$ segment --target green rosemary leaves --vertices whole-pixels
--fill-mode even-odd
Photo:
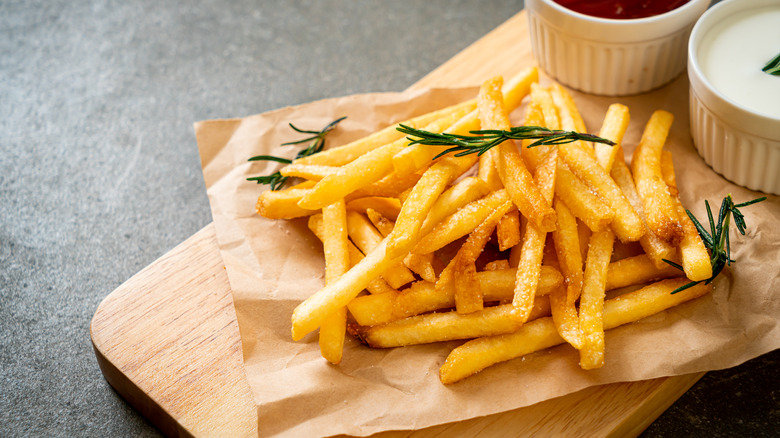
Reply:
[[[532,147],[544,145],[558,145],[580,140],[590,142],[602,143],[612,146],[614,142],[594,135],[579,133],[572,131],[558,131],[536,126],[525,126],[513,127],[509,130],[486,130],[470,131],[474,135],[440,134],[414,128],[400,124],[397,130],[405,134],[409,135],[410,145],[416,144],[438,146],[451,146],[433,158],[435,159],[452,152],[458,157],[476,153],[480,156],[490,149],[508,140],[538,140],[527,147]]]
[[[301,140],[284,143],[281,146],[303,144],[301,143],[311,142],[309,146],[297,153],[295,159],[313,155],[320,152],[324,148],[326,135],[335,128],[337,124],[347,117],[341,117],[325,126],[322,130],[318,131],[304,130],[298,128],[291,123],[289,125],[294,131],[304,134],[312,135]],[[289,178],[281,175],[278,171],[270,175],[247,178],[248,181],[254,181],[260,184],[266,184],[270,186],[271,190],[279,190]],[[266,155],[260,155],[249,158],[249,161],[273,161],[286,164],[290,164],[293,160],[276,156]]]
[[[780,76],[780,52],[766,64],[761,70],[766,73],[771,75]]]
[[[740,233],[744,236],[746,228],[744,216],[739,209],[740,208],[760,202],[768,198],[762,197],[736,205],[729,194],[722,202],[716,223],[713,217],[709,203],[705,200],[706,207],[710,229],[709,233],[697,218],[686,208],[686,212],[696,227],[702,239],[705,246],[710,252],[712,268],[712,277],[706,280],[691,282],[671,292],[673,294],[689,288],[703,281],[707,284],[711,283],[721,272],[725,267],[735,261],[730,256],[730,247],[729,232],[731,217]],[[663,260],[678,269],[683,270],[683,266],[668,260]]]

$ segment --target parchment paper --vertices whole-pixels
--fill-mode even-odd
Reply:
[[[305,220],[273,221],[255,215],[256,198],[264,188],[245,178],[274,172],[279,164],[247,163],[247,158],[261,153],[292,157],[297,149],[277,145],[302,138],[287,125],[290,121],[300,128],[318,130],[337,117],[349,116],[327,139],[330,146],[340,145],[392,123],[475,96],[476,88],[359,95],[320,101],[239,119],[204,121],[194,125],[219,245],[234,296],[248,379],[256,402],[261,436],[325,436],[342,433],[362,436],[385,430],[415,429],[514,409],[597,385],[622,381],[631,381],[731,367],[780,347],[780,303],[776,291],[780,289],[780,201],[776,196],[744,210],[748,227],[747,237],[731,234],[735,264],[717,278],[713,294],[606,333],[606,367],[591,372],[579,369],[577,351],[565,345],[491,367],[459,383],[444,387],[438,380],[438,369],[457,342],[374,351],[349,338],[346,342],[342,365],[332,366],[320,357],[316,332],[295,343],[290,338],[290,317],[294,306],[323,286],[324,267],[320,242],[308,231]],[[615,100],[572,92],[591,132],[598,132],[608,105],[617,101],[629,105],[632,121],[623,143],[629,158],[653,109],[666,109],[677,116],[666,147],[673,152],[683,202],[698,218],[706,219],[705,198],[717,208],[729,192],[738,203],[763,195],[732,184],[713,172],[696,153],[689,134],[687,81],[683,76],[669,86],[648,94]],[[522,120],[522,107],[511,115],[515,125]]]

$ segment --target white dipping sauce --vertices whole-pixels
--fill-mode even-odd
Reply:
[[[705,35],[701,50],[700,59],[703,73],[716,89],[729,99],[756,112],[775,118],[780,118],[780,76],[770,75],[762,71],[763,67],[780,52],[780,4],[776,6],[763,7],[737,13],[717,24]]]

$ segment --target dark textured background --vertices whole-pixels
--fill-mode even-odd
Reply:
[[[155,436],[159,434],[105,383],[95,361],[89,338],[89,322],[100,301],[125,280],[210,222],[210,214],[191,123],[204,119],[243,116],[317,99],[362,92],[401,91],[520,10],[523,1],[286,1],[282,2],[218,1],[0,1],[0,338],[0,436]],[[647,430],[645,436],[773,436],[780,433],[777,372],[780,354],[774,352],[735,369],[710,373]]]

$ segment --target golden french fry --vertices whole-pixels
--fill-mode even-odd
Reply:
[[[591,229],[583,222],[579,219],[577,219],[577,231],[578,231],[580,247],[582,260],[585,260],[587,256],[588,244],[589,240],[593,233]]]
[[[558,113],[562,130],[568,131],[587,132],[587,128],[573,98],[568,91],[558,84],[554,84],[549,87],[551,96]],[[582,148],[595,156],[592,148],[586,143],[579,141],[568,143],[572,146]]]
[[[464,157],[447,157],[436,163],[425,172],[422,177],[412,190],[402,205],[394,231],[390,236],[388,246],[391,256],[405,254],[418,242],[420,235],[420,230],[428,213],[449,184],[472,166],[476,161],[474,156]]]
[[[622,139],[628,126],[630,119],[628,107],[624,105],[615,103],[610,105],[605,116],[599,135],[600,137],[609,139],[618,144],[622,144]],[[616,157],[622,151],[617,147],[599,143],[594,143],[593,145],[597,161],[605,171],[609,174]]]
[[[556,181],[555,186],[556,196],[563,200],[575,216],[580,219],[593,231],[600,231],[604,229],[613,221],[615,214],[613,210],[600,198],[592,192],[590,188],[576,177],[566,164],[559,162],[556,174]]]
[[[510,269],[510,265],[508,260],[504,259],[494,260],[489,262],[485,264],[484,269],[486,271],[493,271],[506,269]]]
[[[531,103],[537,106],[542,116],[543,126],[555,130],[561,130],[561,122],[551,94],[548,90],[536,84],[531,87]]]
[[[558,334],[567,342],[575,348],[580,349],[582,345],[582,333],[579,326],[579,322],[578,311],[574,303],[568,302],[568,292],[566,287],[564,285],[553,290],[549,295],[552,320],[556,329]]]
[[[506,141],[498,146],[498,151],[494,153],[497,157],[495,162],[501,181],[520,212],[542,231],[549,232],[555,228],[555,213],[545,199],[522,160],[520,153],[513,141]],[[503,106],[503,98],[501,92],[502,79],[497,77],[487,81],[482,85],[478,99],[478,105],[482,129],[497,129],[506,130],[511,128],[506,110]]]
[[[299,340],[317,328],[328,315],[340,308],[345,306],[353,299],[375,278],[383,273],[395,263],[400,262],[400,258],[394,259],[386,257],[386,239],[378,246],[366,254],[365,258],[334,282],[327,285],[298,305],[292,314],[292,340]]]
[[[474,339],[454,349],[447,358],[440,370],[440,381],[445,384],[452,384],[478,372],[491,365],[516,358],[560,344],[564,341],[557,332],[552,318],[541,318],[525,324],[516,332],[510,334]],[[604,303],[603,324],[605,331],[655,314],[682,303],[702,296],[711,291],[712,285],[700,284],[674,294],[669,293],[687,283],[688,279],[672,279],[658,282],[636,291],[608,300]]]
[[[674,256],[676,252],[675,247],[662,240],[651,230],[647,224],[641,200],[636,190],[631,172],[625,162],[621,148],[618,147],[619,152],[614,160],[611,172],[612,177],[621,189],[635,210],[640,216],[646,229],[645,233],[639,241],[642,247],[659,270],[668,265],[663,261],[664,259],[671,260]]]
[[[316,209],[321,208],[337,199],[342,198],[357,190],[380,180],[393,172],[392,157],[411,143],[408,139],[402,138],[391,143],[365,153],[349,163],[339,168],[337,172],[322,179],[299,202],[300,207],[310,209]],[[431,132],[440,133],[470,111],[468,108],[460,108],[450,114],[427,125],[424,129]]]
[[[348,306],[351,313],[359,325],[368,326],[377,325],[428,312],[451,308],[455,306],[455,299],[452,290],[446,291],[437,290],[434,282],[424,281],[419,281],[414,283],[408,288],[398,292],[359,296],[351,301]],[[506,303],[511,302],[513,295],[515,268],[505,270],[485,271],[477,272],[476,278],[483,293],[483,299],[485,303],[501,302]],[[542,307],[531,312],[535,314],[544,314],[549,311],[549,302],[539,299],[563,284],[563,278],[557,269],[547,266],[542,266],[537,297],[533,305]]]
[[[528,320],[538,285],[547,232],[542,230],[533,223],[529,221],[526,227],[518,262],[513,301],[513,305],[515,309],[514,315],[521,323]],[[555,180],[558,158],[558,150],[554,148],[536,167],[535,182],[539,188],[548,206],[552,205],[552,199],[554,194]]]
[[[388,285],[385,280],[380,277],[376,277],[368,282],[364,289],[368,290],[371,294],[381,294],[390,292],[397,293],[397,291]],[[309,217],[308,226],[313,233],[323,242],[325,239],[325,229],[322,223],[322,214],[316,214]],[[350,268],[352,268],[365,258],[362,252],[350,241],[347,241],[350,264]]]
[[[683,231],[674,201],[662,177],[661,170],[661,153],[673,120],[673,114],[660,110],[654,112],[646,126],[639,144],[634,152],[631,167],[637,191],[642,201],[648,226],[658,237],[674,246],[678,246],[683,237]]]
[[[586,148],[578,147],[571,145],[559,145],[559,153],[562,159],[577,177],[592,187],[614,212],[614,216],[611,226],[618,238],[623,242],[638,241],[645,232],[645,227],[641,219],[619,187],[606,171],[590,153],[586,152]]]
[[[456,312],[432,313],[414,316],[380,325],[366,327],[355,325],[348,325],[349,332],[371,347],[378,348],[387,348],[462,339],[468,339],[514,332],[520,328],[521,324],[511,316],[512,310],[512,305],[500,305],[467,314],[461,314]],[[540,301],[547,301],[546,297],[542,297]],[[540,317],[533,313],[532,317]]]
[[[615,236],[610,229],[592,234],[589,244],[588,254],[585,267],[582,293],[580,298],[579,317],[580,330],[582,334],[582,344],[580,349],[580,365],[584,370],[602,367],[604,363],[604,342],[603,309],[605,296],[607,272],[612,252]]]
[[[490,302],[497,301],[504,302],[513,300],[516,274],[517,270],[514,268],[486,270],[476,273],[483,295],[484,302]],[[564,278],[556,268],[550,266],[542,265],[536,293],[536,297],[547,295],[553,290],[564,283]]]
[[[673,200],[676,207],[683,231],[683,237],[678,248],[684,271],[687,277],[692,281],[702,281],[711,278],[713,274],[711,260],[710,256],[700,236],[696,227],[683,206],[677,194],[676,178],[674,170],[674,166],[671,157],[671,153],[665,150],[662,156],[661,164],[662,175],[673,196]]]
[[[489,215],[468,237],[455,256],[445,268],[436,284],[437,289],[453,288],[456,306],[458,313],[468,313],[483,309],[483,304],[482,292],[476,279],[476,269],[475,262],[487,243],[500,219],[509,210],[512,205],[510,201],[506,201]]]
[[[519,212],[516,208],[512,208],[501,218],[497,226],[496,231],[499,251],[504,251],[519,244],[521,240],[520,225],[520,216]]]
[[[388,236],[392,231],[394,227],[394,223],[372,208],[368,208],[365,212],[370,221],[383,237]]]
[[[399,197],[401,193],[410,189],[418,182],[422,175],[416,173],[401,177],[393,172],[378,181],[355,191],[344,199],[350,200],[363,197]]]
[[[433,265],[434,257],[434,253],[422,254],[416,254],[408,253],[404,259],[404,264],[412,271],[420,276],[424,280],[432,282],[436,282],[436,273]]]
[[[490,191],[484,182],[477,178],[473,177],[466,177],[443,193],[431,209],[422,226],[420,233],[424,235],[428,234],[438,223],[464,206],[487,195]]]
[[[334,166],[315,165],[297,164],[293,163],[282,167],[279,171],[282,176],[289,177],[294,177],[301,178],[312,181],[318,181],[329,175],[334,174],[338,171],[339,168]]]
[[[680,276],[682,273],[677,269],[672,266],[665,263],[663,268],[658,268],[646,253],[640,255],[626,258],[610,263],[607,273],[605,289],[611,290],[667,278]]]
[[[256,208],[257,213],[262,216],[271,219],[288,219],[309,216],[318,212],[317,210],[311,210],[302,208],[297,205],[298,201],[313,187],[314,182],[307,182],[285,189],[276,191],[268,190],[262,192],[257,201]]]
[[[347,271],[350,266],[350,258],[348,248],[348,243],[345,201],[342,199],[323,208],[322,223],[324,228],[323,239],[325,266],[325,283],[332,283]],[[319,343],[321,354],[325,359],[334,364],[341,363],[346,326],[346,307],[341,307],[325,318],[320,326]]]
[[[396,172],[401,175],[418,171],[429,166],[434,157],[445,149],[437,147],[422,145],[415,145],[406,148],[394,156],[393,163]],[[538,81],[538,71],[536,67],[531,67],[520,72],[514,77],[505,83],[502,89],[504,105],[509,113],[519,106],[523,98],[528,94],[530,86]],[[444,132],[453,134],[466,135],[472,131],[480,129],[480,123],[476,109],[464,117]]]
[[[374,227],[366,217],[356,212],[348,211],[347,216],[348,233],[350,238],[363,253],[367,254],[384,243],[383,237],[379,231]],[[411,271],[403,265],[401,259],[389,266],[387,270],[381,274],[390,286],[397,289],[411,282],[415,279]],[[399,258],[386,255],[387,258]]]
[[[393,124],[368,136],[344,145],[322,151],[316,154],[296,159],[293,164],[340,166],[344,165],[369,152],[379,147],[393,142],[402,138],[403,134],[396,129],[400,124]],[[417,128],[426,126],[463,108],[474,108],[477,101],[473,99],[468,101],[460,103],[410,119],[400,123],[409,126]]]
[[[583,283],[583,261],[577,224],[575,217],[564,202],[557,198],[555,198],[554,205],[558,219],[558,227],[552,234],[558,261],[560,265],[561,271],[566,281],[568,293],[568,303],[573,304],[580,296]]]
[[[346,204],[346,208],[349,210],[361,212],[365,212],[370,208],[390,220],[395,221],[400,211],[401,204],[397,198],[387,197],[370,196],[351,200]]]
[[[509,200],[509,196],[505,189],[492,193],[483,198],[468,204],[439,223],[417,243],[412,252],[418,254],[431,253],[458,239],[470,233],[496,209]]]

